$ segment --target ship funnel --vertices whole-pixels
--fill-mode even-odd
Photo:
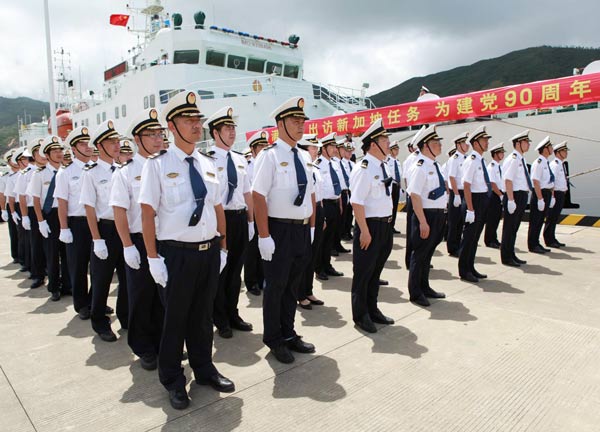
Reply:
[[[204,12],[200,11],[199,11],[194,14],[194,20],[196,24],[194,29],[204,29],[204,25],[206,16]]]
[[[174,27],[175,30],[179,30],[181,29],[182,21],[182,15],[179,13],[175,13],[172,15]]]

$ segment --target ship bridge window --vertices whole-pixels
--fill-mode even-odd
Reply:
[[[231,55],[228,55],[227,66],[229,68],[244,70],[245,70],[246,60],[246,58],[244,57],[233,55],[229,54]]]
[[[266,61],[267,60],[250,58],[248,60],[248,65],[247,70],[253,72],[264,73],[264,69]]]
[[[97,124],[98,126],[101,122],[101,114],[99,113],[97,113],[96,122],[97,120]]]
[[[200,99],[205,99],[203,100],[210,99],[214,99],[214,93],[211,91],[202,90],[198,90],[197,93],[199,95]]]
[[[106,112],[102,112],[102,122],[106,121]]]
[[[144,96],[144,109],[147,109],[149,107],[149,103],[148,96]]]
[[[175,89],[169,89],[165,90],[159,90],[159,100],[161,104],[166,104],[169,100],[172,97],[181,92],[185,90],[186,89],[173,90]]]
[[[285,65],[283,74],[285,77],[294,78],[298,78],[299,72],[299,66],[295,65]]]
[[[155,95],[153,94],[152,93],[149,97],[149,103],[151,108],[154,108],[156,106],[155,99]]]
[[[119,106],[115,107],[115,119],[118,119],[119,117],[119,107],[117,107]]]
[[[121,115],[122,117],[126,117],[126,105],[122,105],[121,108]]]
[[[223,67],[225,66],[225,60],[226,54],[224,53],[211,50],[207,50],[206,55],[206,63],[207,65],[211,65]]]
[[[175,64],[199,64],[199,50],[180,50],[178,51],[174,51],[173,62]]]
[[[282,64],[271,62],[267,62],[266,73],[269,74],[281,75],[282,71]]]

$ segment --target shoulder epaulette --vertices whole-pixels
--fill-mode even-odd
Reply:
[[[537,162],[540,163],[542,162],[542,159],[540,158],[538,158]]]
[[[69,162],[68,164],[64,164],[59,168],[61,169],[65,169],[73,164],[73,162]]]
[[[120,170],[121,169],[130,164],[134,161],[133,157],[132,159],[130,159],[124,163],[119,166]]]
[[[422,166],[424,162],[424,159],[419,159],[421,160],[418,160],[416,165],[418,166]]]
[[[273,148],[278,144],[274,143],[264,148],[263,151],[269,150]]]
[[[361,168],[366,169],[368,166],[368,162],[369,164],[368,160],[364,159],[363,159],[361,163]]]
[[[244,154],[238,151],[234,150],[230,150],[231,152],[245,157]]]
[[[148,157],[148,159],[153,159],[161,156],[166,153],[167,153],[167,150],[164,150],[164,149],[159,152],[160,153],[154,154]]]
[[[9,174],[8,172],[3,172],[0,176],[3,177]]]
[[[212,156],[214,153],[214,151],[211,151],[207,153],[205,153],[198,151],[199,154],[210,159],[215,159],[214,156]]]
[[[554,162],[558,164],[559,163],[558,159],[554,159]]]
[[[44,170],[46,167],[47,166],[40,166],[42,167],[38,167],[36,170],[36,172],[40,172]]]
[[[88,165],[83,169],[86,171],[90,170],[94,168],[98,165],[97,163],[93,163]]]
[[[513,159],[517,159],[517,154],[515,153],[513,153],[512,156]]]
[[[456,152],[453,156],[454,159],[457,159],[459,156],[458,152],[457,154]]]
[[[476,157],[473,153],[473,155],[471,155],[471,159],[474,160],[476,159]]]

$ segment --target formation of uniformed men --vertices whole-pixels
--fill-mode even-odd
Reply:
[[[430,286],[429,274],[435,249],[445,237],[449,254],[458,257],[458,274],[463,281],[476,282],[485,277],[474,266],[479,238],[483,232],[486,246],[500,249],[502,263],[511,267],[526,264],[514,252],[516,235],[530,194],[529,252],[547,253],[539,241],[542,234],[546,247],[563,247],[554,234],[569,185],[563,164],[569,152],[565,141],[553,146],[548,136],[535,147],[539,155],[528,171],[524,155],[530,148],[529,130],[512,137],[514,151],[505,159],[503,142],[490,148],[492,161],[485,163],[490,137],[484,126],[454,137],[448,160],[442,167],[437,160],[443,150],[436,126],[422,127],[407,144],[409,155],[403,163],[398,160],[399,142],[391,142],[381,120],[374,121],[359,139],[364,157],[356,163],[351,136],[338,141],[334,133],[321,138],[304,134],[304,99],[295,96],[272,112],[279,138],[270,146],[267,131],[259,131],[249,138],[247,157],[231,149],[236,139],[235,112],[228,106],[206,117],[192,92],[183,91],[170,98],[162,113],[151,107],[134,118],[124,137],[108,119],[91,134],[85,126],[71,131],[64,141],[54,135],[3,155],[11,170],[0,178],[1,218],[8,223],[12,259],[31,275],[33,290],[47,283],[52,302],[72,294],[74,309],[81,320],[91,319],[92,328],[104,342],[115,342],[107,299],[115,271],[118,279],[116,315],[130,347],[145,370],[156,370],[174,408],[184,410],[189,404],[182,361],[187,355],[197,383],[224,392],[234,392],[236,384],[219,373],[212,360],[213,327],[222,338],[232,338],[233,331],[250,332],[254,327],[240,316],[238,306],[242,277],[249,293],[263,298],[263,342],[279,362],[292,363],[295,353],[315,353],[315,346],[297,334],[294,323],[296,307],[308,309],[325,304],[314,295],[313,282],[343,275],[332,266],[332,254],[348,252],[339,240],[352,241],[351,317],[358,328],[370,333],[378,332],[375,324],[394,324],[378,307],[379,286],[388,284],[380,276],[392,250],[398,201],[402,192],[406,191],[406,261],[410,301],[427,308],[431,298],[446,298]],[[198,152],[196,145],[206,128],[215,145],[209,153]],[[497,233],[500,218],[504,218],[500,243]],[[173,139],[169,146],[167,129]]]

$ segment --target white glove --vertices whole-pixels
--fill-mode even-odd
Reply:
[[[31,230],[31,225],[30,218],[27,216],[23,216],[22,221],[22,225],[25,230]]]
[[[554,207],[556,203],[555,197],[553,196],[550,201],[549,208],[554,208]]]
[[[168,272],[162,256],[158,255],[157,259],[148,257],[149,269],[152,276],[156,283],[162,287],[166,287],[168,279]]]
[[[475,219],[475,212],[470,210],[468,210],[466,211],[465,222],[467,224],[474,223]]]
[[[259,237],[258,243],[260,254],[263,260],[267,261],[271,261],[273,255],[275,250],[275,244],[271,236],[264,238]]]
[[[509,214],[513,214],[515,212],[516,208],[516,202],[515,204],[514,200],[508,200],[507,203],[507,210]]]
[[[542,199],[538,199],[537,204],[538,211],[544,211],[545,205],[544,200]]]
[[[9,217],[8,215],[8,211],[6,210],[2,210],[1,215],[3,221],[7,222]]]
[[[108,250],[106,246],[105,240],[101,239],[97,239],[99,240],[93,240],[93,249],[94,253],[99,259],[104,260],[108,258]]]
[[[48,236],[51,231],[46,220],[43,220],[39,222],[38,221],[38,225],[39,231],[44,238],[48,238]]]
[[[20,217],[16,212],[13,212],[12,214],[12,218],[15,224],[18,225],[19,225]]]
[[[460,195],[455,195],[453,201],[453,205],[454,207],[458,207],[460,206],[462,202],[461,197]]]
[[[311,227],[310,229],[311,243],[311,245],[314,241],[315,231],[315,227]]]
[[[71,231],[68,227],[67,229],[61,229],[60,232],[59,236],[59,240],[64,243],[72,243],[73,241],[73,236]]]
[[[248,222],[248,240],[251,241],[255,235],[255,231],[254,222]]]
[[[223,273],[222,272],[226,265],[227,259],[227,251],[226,251],[222,249],[220,251],[220,268],[219,273]]]
[[[141,258],[139,252],[135,246],[136,245],[132,245],[128,247],[124,247],[123,251],[124,253],[124,259],[127,265],[134,270],[139,270],[141,262]]]

